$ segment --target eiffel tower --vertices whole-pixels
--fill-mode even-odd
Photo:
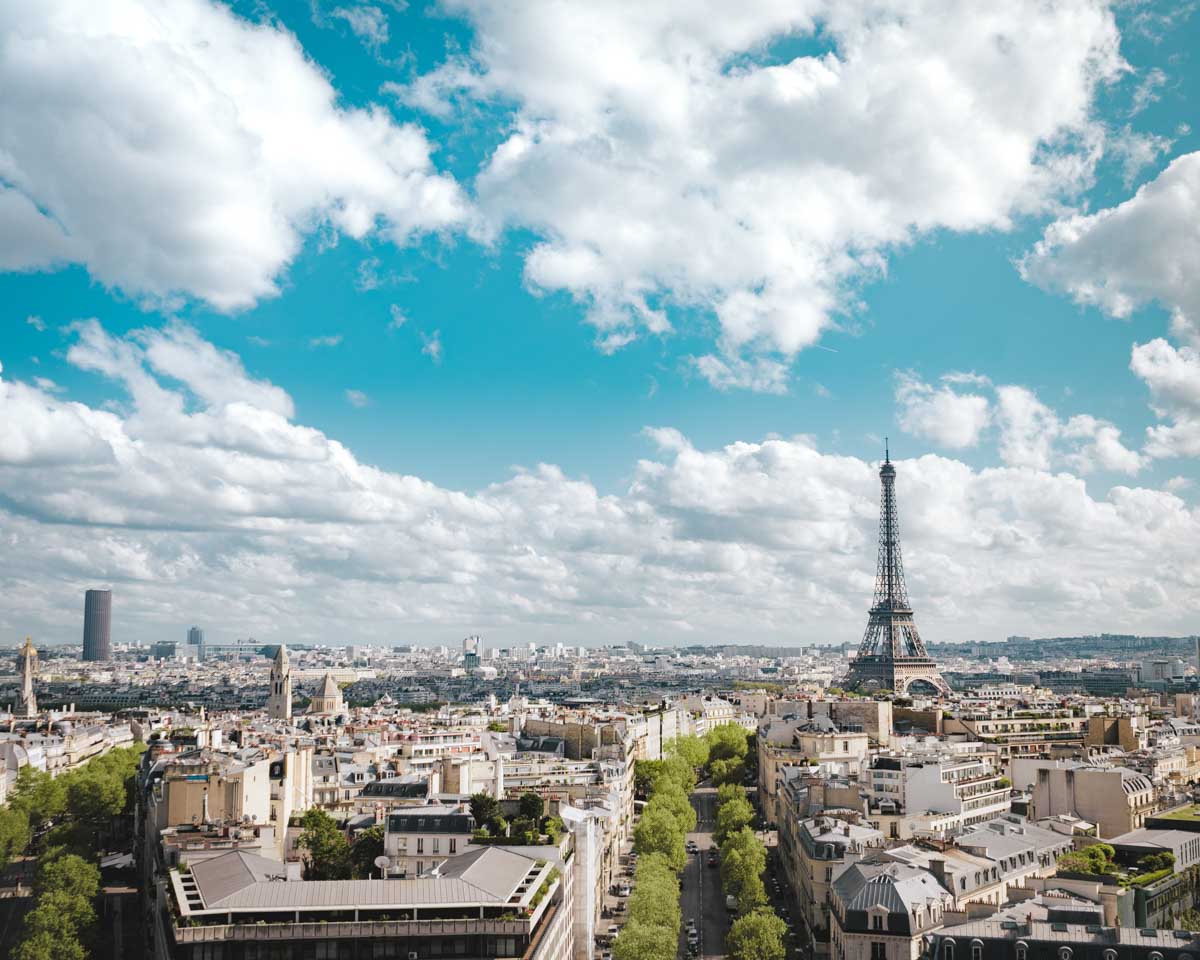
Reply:
[[[843,686],[847,689],[864,691],[888,689],[899,695],[907,694],[911,685],[947,696],[950,692],[935,662],[928,654],[915,625],[904,579],[895,492],[896,470],[885,445],[885,461],[880,470],[882,488],[876,585],[868,623],[858,654],[852,662]]]

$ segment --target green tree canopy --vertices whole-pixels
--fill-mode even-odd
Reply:
[[[1073,872],[1101,875],[1116,873],[1117,868],[1113,862],[1114,848],[1107,844],[1097,843],[1064,854],[1058,858],[1057,864],[1060,872]]]
[[[67,784],[68,805],[74,817],[86,823],[100,825],[121,813],[125,809],[126,793],[124,780],[114,772],[103,768],[95,769],[89,764],[70,774]]]
[[[726,939],[726,947],[731,960],[784,960],[786,953],[784,938],[788,927],[772,910],[758,909],[741,917],[734,922]]]
[[[687,861],[685,845],[685,836],[674,816],[668,810],[661,808],[652,809],[648,805],[634,832],[634,846],[639,855],[658,853],[663,855],[674,870],[678,871],[683,869]]]
[[[726,838],[731,834],[739,831],[750,824],[754,818],[754,810],[748,800],[743,796],[727,801],[718,807],[714,834],[718,843],[723,845]]]
[[[510,835],[515,842],[529,845],[537,843],[540,838],[537,821],[520,815],[512,821]]]
[[[522,794],[519,800],[519,815],[524,818],[536,822],[543,816],[544,810],[544,803],[542,798],[536,793],[530,791]]]
[[[705,766],[709,758],[709,748],[706,740],[694,735],[678,736],[668,744],[667,751],[669,757],[678,757],[684,760],[693,768],[699,768]]]
[[[26,937],[17,945],[12,954],[13,960],[87,960],[87,951],[77,939],[62,939],[49,932],[42,931]]]
[[[614,960],[675,960],[678,934],[665,927],[640,923],[631,919],[624,927],[614,942],[613,953]]]
[[[705,739],[708,746],[709,760],[730,759],[741,760],[746,756],[748,748],[747,737],[747,731],[736,724],[723,724],[707,732]]]
[[[0,811],[0,870],[4,869],[13,859],[23,853],[30,841],[31,833],[28,818],[24,811],[13,807],[2,807]]]
[[[745,777],[745,766],[742,760],[733,758],[714,759],[710,764],[710,773],[714,784],[721,785],[725,784],[729,785],[740,784]]]
[[[685,833],[693,831],[696,827],[697,819],[696,813],[687,795],[682,788],[673,782],[668,782],[661,785],[653,794],[647,808],[665,809],[674,817],[681,830]]]
[[[670,782],[680,787],[686,793],[690,793],[696,784],[696,769],[689,760],[682,756],[668,757],[664,764],[663,775],[659,782]]]
[[[27,765],[19,769],[17,778],[9,795],[9,806],[25,813],[31,826],[35,829],[46,821],[62,816],[67,807],[67,797],[65,784],[62,779],[54,779],[49,774]]]
[[[482,827],[495,819],[499,814],[499,802],[493,796],[481,792],[470,795],[470,810],[478,827]]]
[[[302,832],[296,843],[308,853],[303,876],[308,880],[338,880],[351,878],[353,872],[348,841],[335,821],[329,814],[318,808],[312,808],[305,813],[301,819]]]
[[[661,760],[636,760],[635,765],[635,775],[634,780],[635,792],[642,797],[648,797],[651,793],[657,780],[666,775],[666,762]]]
[[[754,892],[761,884],[761,876],[766,864],[766,850],[762,843],[747,826],[729,834],[721,848],[721,874],[723,886],[727,894],[737,897],[741,907],[743,900],[741,894],[745,887],[750,891],[744,900],[745,904],[753,904],[755,900]]]
[[[350,849],[350,859],[354,876],[360,879],[369,879],[379,874],[379,868],[374,865],[374,860],[384,854],[384,846],[385,828],[381,823],[358,833]]]
[[[733,800],[745,797],[745,792],[743,788],[735,784],[724,784],[718,786],[717,795],[717,801],[718,807]]]
[[[674,934],[678,932],[681,920],[679,894],[679,885],[672,872],[646,875],[639,869],[628,907],[630,919],[650,925],[666,927]]]
[[[97,896],[100,884],[100,873],[96,866],[79,856],[71,853],[54,856],[44,857],[36,874],[33,887],[35,895],[39,897],[50,892],[59,892],[82,898],[86,901],[91,901]]]

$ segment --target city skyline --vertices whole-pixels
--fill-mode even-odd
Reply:
[[[963,11],[757,7],[734,14],[664,6],[646,14],[543,6],[307,5],[272,11],[259,4],[172,0],[161,18],[137,0],[74,10],[59,1],[0,11],[0,28],[22,41],[0,52],[0,156],[0,525],[1,631],[12,645],[80,643],[79,594],[101,584],[115,589],[112,643],[178,640],[196,623],[213,643],[251,635],[263,643],[453,644],[477,632],[489,643],[859,643],[871,592],[883,436],[896,457],[910,596],[927,642],[1101,632],[1194,635],[1199,621],[1200,292],[1192,265],[1200,255],[1200,142],[1191,126],[1200,78],[1192,48],[1196,15],[1164,4],[1017,4],[976,19]]]

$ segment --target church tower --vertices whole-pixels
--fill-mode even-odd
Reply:
[[[33,681],[38,660],[37,653],[31,642],[31,638],[27,636],[18,656],[20,684],[16,713],[19,717],[30,718],[35,717],[38,713],[36,698],[33,687]]]
[[[292,687],[289,660],[285,645],[280,644],[270,672],[270,690],[267,706],[268,715],[271,719],[282,720],[290,720],[292,715]]]

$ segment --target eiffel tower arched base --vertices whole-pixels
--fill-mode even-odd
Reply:
[[[849,673],[842,685],[846,689],[859,692],[868,692],[883,689],[890,690],[897,695],[907,695],[914,683],[927,684],[941,696],[950,696],[950,690],[933,659],[926,657],[912,657],[894,658],[878,655],[860,655],[851,662]]]

